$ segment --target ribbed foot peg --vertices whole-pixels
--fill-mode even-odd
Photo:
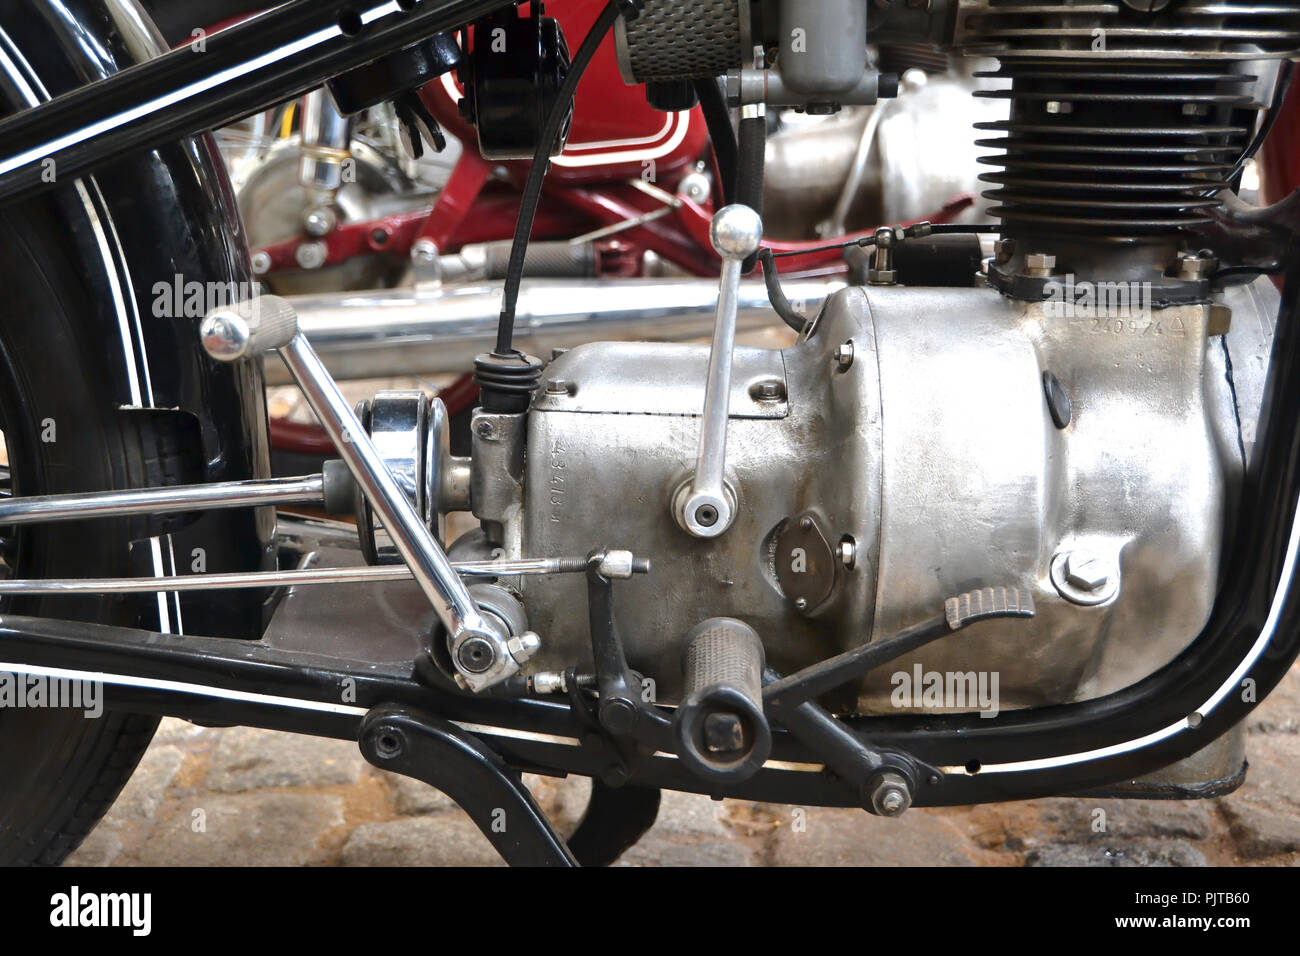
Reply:
[[[762,705],[763,645],[751,626],[732,618],[714,618],[701,622],[689,635],[683,663],[685,679],[683,703],[677,708],[673,726],[679,757],[685,766],[704,779],[716,783],[736,783],[750,778],[766,761],[771,751],[771,733]]]

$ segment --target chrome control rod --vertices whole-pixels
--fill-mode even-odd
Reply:
[[[0,580],[0,595],[34,595],[80,593],[151,593],[353,583],[371,583],[411,580],[411,569],[403,565],[388,565],[257,572],[212,573],[163,578],[38,579]],[[451,563],[453,571],[464,578],[501,577],[585,572],[588,560],[583,557],[566,557],[462,562]],[[650,571],[648,561],[634,558],[626,552],[606,552],[612,560],[625,555],[624,561],[608,560],[601,570],[608,577],[625,577]]]
[[[351,407],[305,337],[299,332],[293,306],[278,297],[266,295],[208,313],[201,326],[202,344],[211,357],[226,362],[257,358],[265,349],[276,349],[315,413],[450,636],[453,648],[469,638],[482,638],[501,655],[510,654],[500,634],[488,624],[444,552],[393,477]],[[497,680],[518,670],[518,662],[493,674]],[[475,691],[490,686],[466,677]]]
[[[711,243],[723,261],[699,435],[696,469],[691,479],[678,490],[672,503],[677,521],[688,533],[701,538],[717,537],[726,531],[734,519],[735,505],[734,496],[725,484],[725,459],[732,362],[735,342],[739,292],[744,261],[759,249],[763,230],[761,217],[747,205],[734,204],[722,208],[713,218],[710,230]]]
[[[0,526],[172,512],[210,510],[289,503],[320,504],[324,501],[324,476],[316,475],[275,479],[234,481],[205,484],[11,498],[0,500]]]

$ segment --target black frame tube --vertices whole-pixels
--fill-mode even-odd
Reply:
[[[323,84],[326,80],[428,36],[449,30],[513,3],[509,0],[296,0],[202,39],[202,50],[192,44],[70,92],[53,101],[0,121],[0,203],[72,180],[130,151],[155,148],[189,135],[220,127],[298,96]]]

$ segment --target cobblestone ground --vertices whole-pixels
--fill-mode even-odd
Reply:
[[[1247,783],[1233,795],[1212,801],[1172,802],[1049,799],[973,808],[914,810],[896,820],[882,820],[858,811],[796,808],[665,792],[658,824],[620,863],[627,865],[880,865],[1109,866],[1300,865],[1300,673],[1298,667],[1251,719],[1247,744],[1251,767]],[[353,744],[243,728],[209,729],[169,718],[110,813],[73,856],[67,865],[213,866],[218,865],[500,865],[485,838],[448,798],[422,783],[378,771],[366,764]],[[586,781],[529,777],[539,801],[563,831],[573,828],[586,803]],[[1105,811],[1106,832],[1093,832],[1098,808]]]

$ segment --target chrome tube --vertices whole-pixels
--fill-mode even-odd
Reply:
[[[277,350],[326,431],[445,627],[454,640],[469,634],[496,637],[452,567],[448,557],[418,515],[375,448],[354,412],[300,330]]]
[[[323,499],[323,475],[261,480],[243,480],[207,484],[11,498],[0,500],[0,526],[130,515],[234,508],[287,503],[319,504]]]
[[[501,283],[463,283],[422,290],[386,290],[289,297],[302,330],[331,374],[339,380],[466,371],[472,368],[475,356],[494,347],[501,292]],[[515,342],[520,350],[545,357],[555,348],[567,348],[591,341],[614,340],[672,341],[708,337],[713,329],[718,291],[717,279],[691,277],[667,279],[615,279],[593,280],[533,279],[523,282],[517,311]],[[776,322],[762,281],[749,279],[739,284],[737,329],[745,330],[768,326]],[[815,314],[822,300],[845,286],[843,281],[831,278],[782,280],[788,298]],[[270,384],[286,384],[293,381],[281,362],[269,356],[265,368]]]
[[[405,565],[287,570],[274,572],[240,572],[184,575],[166,578],[34,579],[0,580],[0,595],[34,595],[80,593],[150,593],[353,583],[370,583],[412,580],[411,570]],[[491,577],[585,572],[586,558],[541,558],[504,561],[455,562],[451,564],[452,571],[463,577]]]

